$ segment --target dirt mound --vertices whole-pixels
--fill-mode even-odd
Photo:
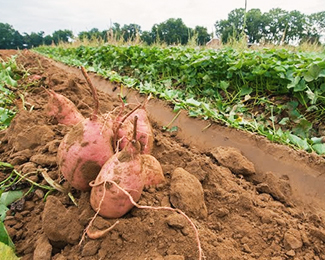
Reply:
[[[306,204],[296,196],[296,187],[292,185],[291,176],[270,171],[262,171],[261,167],[247,158],[240,149],[218,146],[204,150],[199,146],[189,145],[191,140],[182,141],[180,132],[161,131],[162,125],[151,116],[154,132],[154,145],[153,154],[161,164],[167,183],[163,187],[146,189],[139,200],[139,205],[161,206],[178,208],[188,215],[198,229],[199,237],[205,259],[263,259],[267,260],[294,259],[325,259],[325,226],[323,208],[316,208],[314,203]],[[67,195],[55,191],[44,200],[44,190],[37,188],[24,200],[23,207],[14,207],[8,212],[5,222],[6,227],[16,246],[16,252],[23,260],[32,259],[156,259],[174,260],[189,259],[198,259],[198,249],[196,236],[193,228],[183,215],[167,210],[151,210],[134,208],[119,220],[118,224],[105,236],[99,239],[91,239],[87,237],[79,244],[85,228],[95,213],[91,208],[89,202],[89,192],[71,191],[79,206],[74,205]],[[86,83],[79,73],[72,73],[61,65],[30,52],[22,52],[17,61],[32,73],[43,77],[39,83],[31,87],[25,99],[25,109],[21,109],[7,130],[0,132],[1,144],[0,160],[13,164],[17,170],[25,174],[38,183],[47,184],[40,172],[46,169],[51,178],[67,187],[66,183],[60,174],[56,162],[56,156],[59,143],[70,128],[59,124],[46,115],[46,107],[49,98],[43,86],[64,95],[74,102],[85,117],[90,116],[92,104],[91,93]],[[111,96],[99,90],[100,108],[101,114],[110,111],[120,104],[114,91],[117,87],[104,80],[99,89],[111,89]],[[92,228],[96,230],[102,230],[114,224],[116,220],[97,217]],[[279,151],[284,148],[266,143],[273,149]],[[197,121],[187,121],[189,128],[194,127]],[[149,105],[149,111],[157,103],[154,99]],[[296,152],[290,150],[294,158],[301,158]],[[131,91],[128,97],[133,103],[135,99]],[[92,77],[96,86],[96,77]],[[266,142],[261,140],[260,145]],[[4,177],[2,172],[0,178]]]

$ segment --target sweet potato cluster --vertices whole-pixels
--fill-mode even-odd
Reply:
[[[84,118],[75,106],[68,98],[52,91],[48,91],[50,99],[48,106],[48,115],[56,118],[59,123],[71,126],[70,130],[63,139],[60,144],[57,157],[60,172],[73,188],[83,191],[91,190],[90,201],[92,208],[102,216],[110,218],[119,218],[128,212],[133,206],[129,197],[114,186],[112,182],[116,183],[131,195],[135,203],[139,200],[144,187],[161,184],[165,181],[161,165],[151,154],[153,147],[153,131],[145,107],[145,103],[138,106],[128,113],[124,112],[124,104],[121,105],[120,112],[116,115],[109,113],[98,115],[98,99],[96,90],[91,83],[86,71],[82,68],[83,73],[92,91],[95,104],[91,118]]]

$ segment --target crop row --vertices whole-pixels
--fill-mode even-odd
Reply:
[[[38,47],[36,51],[71,65],[84,66],[89,70],[94,71],[113,81],[119,82],[126,86],[133,87],[144,93],[152,93],[175,104],[175,110],[182,108],[189,110],[190,116],[200,116],[223,122],[231,126],[257,132],[272,140],[297,146],[303,149],[325,153],[325,145],[318,143],[321,132],[321,127],[318,122],[324,121],[325,94],[325,53],[292,52],[286,49],[240,50],[231,48],[215,49],[200,49],[176,46],[166,48],[138,46],[117,46],[107,45],[98,47],[82,46],[76,48],[50,47]]]

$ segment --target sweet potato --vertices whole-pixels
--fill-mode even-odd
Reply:
[[[152,127],[148,118],[146,110],[143,108],[139,108],[128,116],[120,126],[117,130],[117,137],[118,145],[119,149],[123,149],[125,146],[131,139],[133,131],[132,127],[132,123],[136,116],[138,119],[138,124],[136,140],[140,142],[141,146],[141,154],[150,154],[152,150],[154,138],[153,133]]]
[[[140,143],[134,139],[129,141],[122,151],[116,153],[105,163],[95,181],[90,184],[92,187],[90,198],[90,203],[93,209],[101,216],[109,218],[119,218],[128,212],[133,206],[133,205],[128,196],[121,191],[108,181],[114,181],[130,193],[135,202],[139,200],[144,186],[142,170],[142,159],[140,153]],[[135,116],[134,133],[136,132],[136,123],[137,119]],[[134,134],[135,139],[136,134]]]
[[[113,155],[112,140],[113,135],[112,128],[112,122],[107,120],[105,121],[101,118],[97,118],[96,120],[86,119],[74,126],[61,142],[58,151],[58,156],[57,158],[60,171],[71,186],[77,189],[85,191],[90,189],[89,182],[95,179],[104,163]]]
[[[113,132],[112,127],[113,121],[106,114],[105,118],[97,115],[99,103],[97,93],[88,76],[84,68],[81,68],[84,75],[91,89],[95,104],[93,112],[90,118],[85,119],[74,126],[61,142],[58,150],[58,154],[57,158],[60,171],[71,186],[77,189],[85,191],[90,189],[89,182],[95,179],[104,163],[113,155],[113,149],[112,144]]]
[[[84,118],[81,113],[80,113],[76,107],[73,102],[64,96],[51,90],[46,90],[46,91],[49,95],[49,101],[46,108],[48,116],[56,118],[56,119],[60,124],[69,125],[74,125],[78,123],[83,120],[84,120]]]

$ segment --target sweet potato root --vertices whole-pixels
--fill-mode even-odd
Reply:
[[[140,154],[140,143],[136,141],[137,117],[135,117],[134,124],[134,132],[132,141],[128,142],[122,151],[118,152],[107,161],[102,168],[95,181],[90,184],[92,187],[90,199],[90,203],[93,209],[98,212],[101,216],[111,218],[119,218],[128,212],[133,206],[133,205],[127,196],[110,183],[110,181],[116,182],[129,192],[135,201],[139,201],[144,185],[142,163],[142,158]]]
[[[51,90],[46,90],[46,91],[49,95],[49,101],[47,105],[46,109],[48,116],[56,118],[56,119],[60,124],[69,125],[75,125],[81,121],[85,119],[84,118],[81,113],[80,113],[76,107],[73,102],[64,96]]]
[[[133,129],[132,125],[136,116],[138,119],[138,124],[136,140],[140,142],[141,146],[141,154],[150,154],[152,151],[154,138],[153,133],[152,127],[148,118],[146,110],[143,108],[139,108],[128,116],[117,130],[117,135],[118,145],[119,149],[123,149],[132,137]]]
[[[103,122],[103,119],[99,118],[96,120],[86,119],[74,126],[61,142],[58,151],[58,163],[60,171],[72,187],[83,191],[90,190],[89,182],[95,179],[104,163],[113,155],[112,140],[113,134],[111,125],[111,122],[107,121]]]
[[[91,89],[95,104],[93,112],[91,117],[80,122],[71,129],[61,142],[58,151],[58,163],[60,171],[73,188],[85,191],[90,189],[89,182],[95,179],[104,164],[113,154],[112,140],[113,136],[113,121],[106,114],[105,118],[97,115],[99,103],[97,93],[88,76],[84,68],[81,69]]]

